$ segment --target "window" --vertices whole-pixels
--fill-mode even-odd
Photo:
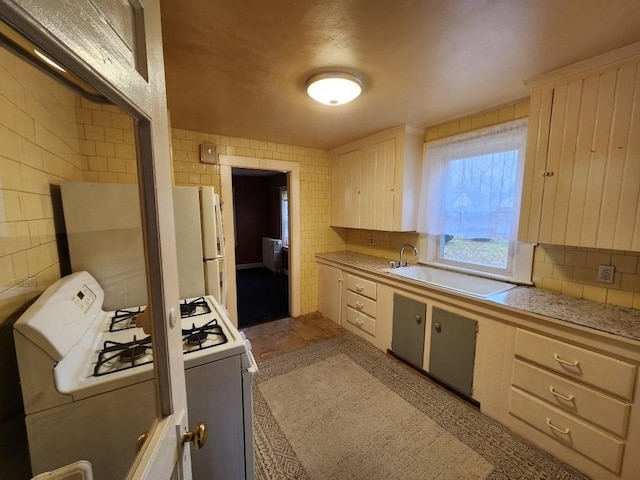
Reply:
[[[518,244],[517,237],[526,136],[526,120],[520,120],[432,142],[427,143],[423,168],[422,192],[420,202],[418,229],[421,233],[421,261],[440,266],[530,284],[533,247],[528,244]]]
[[[280,200],[281,222],[281,234],[282,244],[285,248],[289,246],[289,223],[288,196],[287,187],[280,187]]]

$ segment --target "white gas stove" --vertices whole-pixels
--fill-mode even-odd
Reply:
[[[56,282],[31,306],[15,324],[16,350],[20,372],[34,475],[80,459],[86,459],[94,463],[94,471],[103,469],[105,478],[117,478],[134,458],[133,446],[124,457],[122,447],[103,448],[105,438],[114,435],[107,429],[117,427],[125,430],[117,436],[133,441],[153,419],[128,412],[126,404],[135,400],[135,408],[153,412],[153,347],[150,336],[136,325],[136,317],[144,310],[144,306],[106,312],[101,309],[104,293],[94,278],[87,272],[77,272]],[[251,420],[251,376],[258,370],[247,340],[230,322],[225,310],[211,297],[205,296],[182,301],[180,306],[189,413],[191,420],[208,422],[216,451],[193,454],[194,478],[199,478],[198,469],[209,472],[226,465],[218,475],[207,474],[201,478],[253,478],[253,442]],[[228,415],[237,420],[232,430],[244,439],[245,450],[241,456],[225,447],[222,439],[234,435],[233,431],[220,431],[220,441],[216,441],[215,426],[221,416]],[[88,428],[95,433],[95,448],[91,446],[93,438],[81,439],[74,430]],[[213,405],[222,408],[234,407],[232,412],[212,411]],[[217,464],[201,464],[205,457],[216,459]],[[120,401],[126,403],[121,409],[113,406]],[[108,414],[112,418],[106,422],[100,417]],[[223,424],[220,428],[229,430],[229,425]]]

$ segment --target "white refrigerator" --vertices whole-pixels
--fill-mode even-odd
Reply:
[[[71,266],[72,271],[86,270],[94,276],[105,292],[104,308],[108,310],[147,305],[146,278],[138,189],[137,185],[79,182],[66,182],[61,184],[61,193]],[[224,240],[219,197],[211,186],[196,187],[176,186],[173,190],[177,256],[180,295],[182,299],[211,295],[226,308],[226,266],[224,256]]]

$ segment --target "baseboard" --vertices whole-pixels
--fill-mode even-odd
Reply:
[[[263,267],[263,263],[262,262],[259,262],[255,263],[250,263],[238,265],[236,265],[236,270],[248,269],[259,268]]]

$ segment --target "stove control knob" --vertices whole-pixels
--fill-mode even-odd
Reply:
[[[189,442],[193,443],[195,449],[200,449],[205,445],[207,436],[207,425],[203,422],[199,422],[196,426],[194,430],[186,432],[183,435],[182,443]]]

